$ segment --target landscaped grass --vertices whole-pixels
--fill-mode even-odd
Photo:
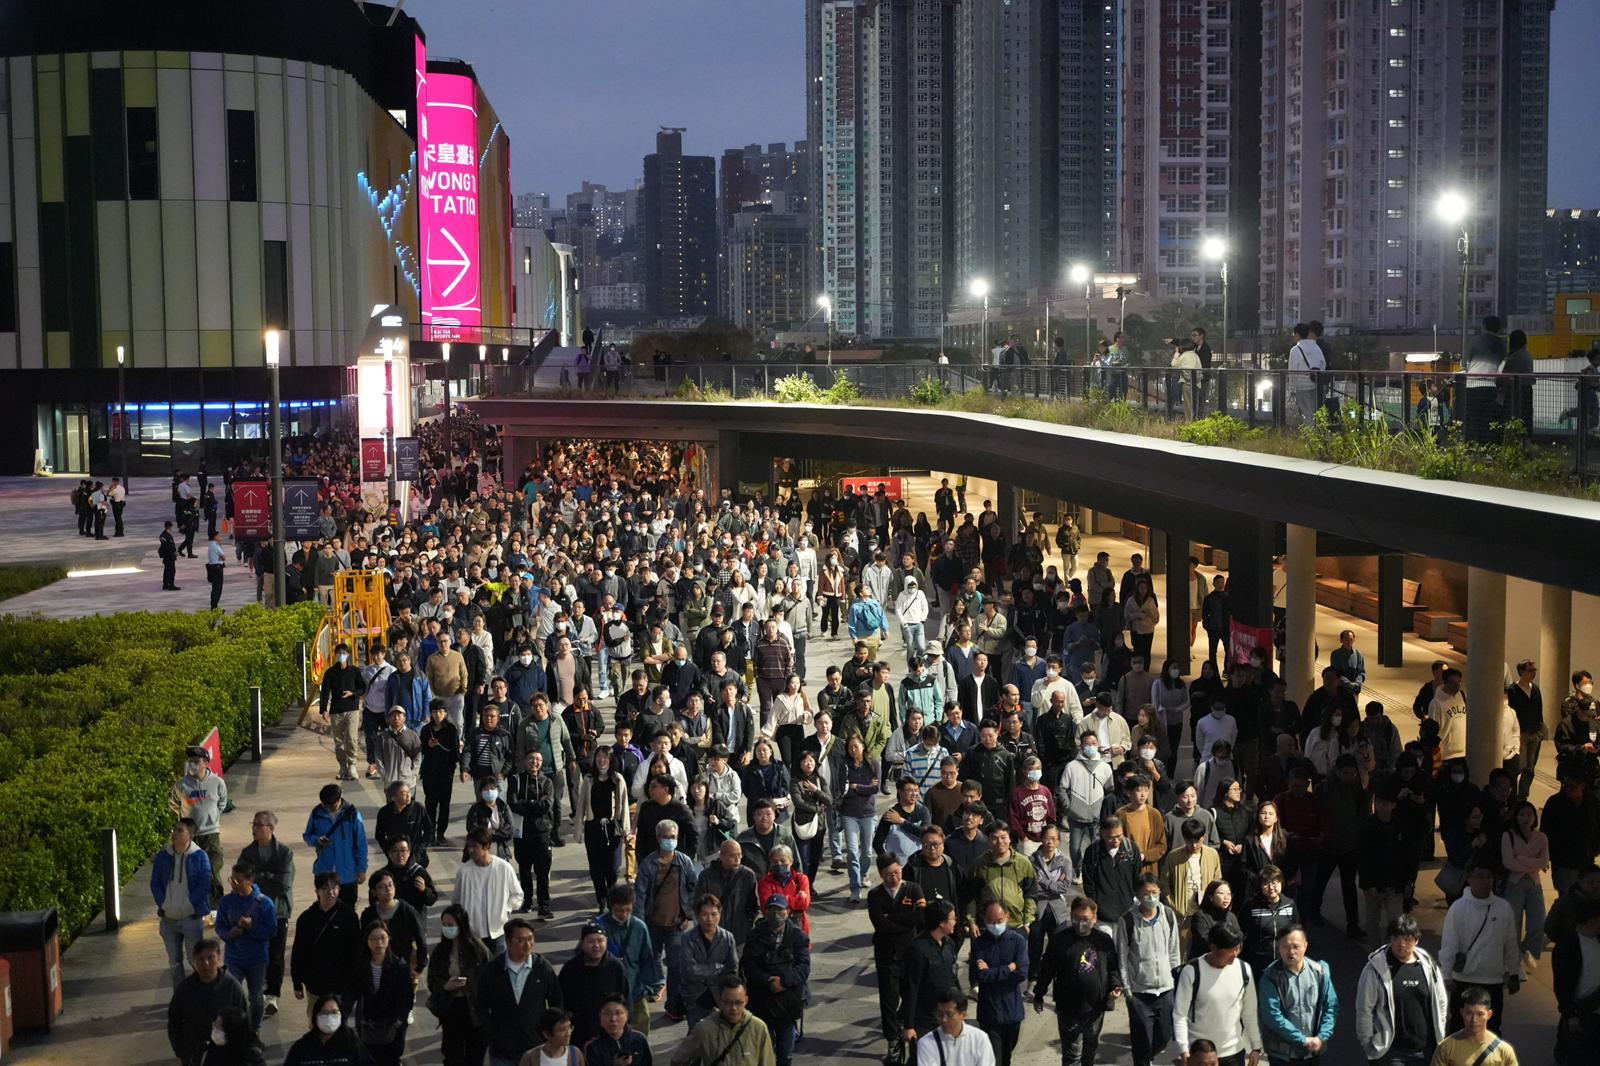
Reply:
[[[59,567],[22,564],[0,565],[0,601],[19,596],[54,583],[66,577],[66,571]]]

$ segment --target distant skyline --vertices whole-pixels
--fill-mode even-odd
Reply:
[[[684,149],[687,154],[718,156],[726,147],[804,139],[804,21],[801,0],[589,0],[579,3],[514,0],[409,0],[404,10],[418,19],[428,34],[430,52],[471,61],[512,140],[513,187],[517,193],[548,192],[554,205],[587,180],[621,190],[639,179],[659,126],[686,126]],[[1549,207],[1600,208],[1600,137],[1595,136],[1592,54],[1600,38],[1600,4],[1590,0],[1557,0],[1552,22]]]

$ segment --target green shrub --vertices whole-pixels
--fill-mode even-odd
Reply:
[[[858,385],[854,378],[841,373],[836,375],[835,379],[828,389],[823,392],[823,399],[825,403],[840,405],[847,405],[858,401],[862,395]]]
[[[299,696],[298,643],[310,640],[323,611],[317,604],[271,610],[250,606],[232,615],[127,614],[70,620],[0,619],[0,857],[0,911],[58,907],[67,940],[83,929],[101,904],[98,832],[108,826],[118,830],[121,877],[126,880],[164,843],[172,818],[166,798],[181,769],[184,748],[218,727],[225,764],[249,745],[249,689],[260,685],[268,724]]]
[[[931,376],[927,376],[920,379],[911,386],[910,397],[916,404],[926,406],[937,406],[945,404],[952,394],[943,380]]]
[[[772,382],[772,394],[780,403],[819,403],[828,402],[824,392],[809,374],[799,373],[778,378]]]
[[[49,585],[66,577],[66,571],[60,567],[17,564],[0,566],[0,601],[15,597]]]
[[[673,398],[695,402],[727,402],[733,399],[732,392],[713,384],[703,386],[695,380],[685,377],[674,387]]]
[[[1260,428],[1252,428],[1242,420],[1224,413],[1218,412],[1182,426],[1177,438],[1187,443],[1210,446],[1233,446],[1243,441],[1260,439],[1266,432]]]

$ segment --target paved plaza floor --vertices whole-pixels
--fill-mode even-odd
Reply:
[[[67,950],[62,966],[67,1009],[50,1035],[20,1034],[14,1060],[31,1063],[114,1063],[125,1066],[171,1062],[163,1029],[170,990],[145,867],[123,889],[124,925],[112,934],[97,923]],[[844,875],[821,875],[812,916],[815,951],[805,1037],[797,1048],[796,1062],[876,1060],[883,1054],[866,910],[850,906]],[[299,838],[319,788],[332,779],[335,763],[329,738],[292,725],[293,714],[267,735],[264,762],[240,761],[226,773],[238,809],[223,818],[222,839],[230,859],[248,842],[250,816],[258,809],[273,809],[281,816],[280,837],[296,850],[295,912],[311,903],[311,850]],[[183,561],[196,572],[179,571],[183,593],[160,593],[159,570],[102,579],[81,578],[0,605],[0,611],[16,610],[19,603],[54,614],[205,606],[202,563]],[[49,558],[20,554],[60,541],[62,557],[93,559],[93,542],[78,543],[66,497],[70,481],[0,480],[0,558]],[[570,845],[556,852],[553,891],[557,919],[538,929],[538,947],[558,969],[571,955],[579,926],[591,911],[582,847]],[[1519,996],[1509,998],[1504,1036],[1521,1050],[1524,1063],[1542,1061],[1550,1049],[1556,1016],[1547,956]],[[1409,702],[1433,658],[1458,659],[1431,642],[1408,640],[1406,668],[1373,671],[1369,690],[1391,706],[1403,739],[1416,735]],[[1311,930],[1311,954],[1331,963],[1341,996],[1352,1002],[1356,975],[1370,945],[1345,938],[1337,889],[1330,887],[1329,926]],[[153,482],[150,492],[136,484],[138,510],[130,503],[129,537],[152,554],[161,519],[170,513],[165,484]],[[1059,1062],[1054,1023],[1029,1015],[1015,1059],[1020,1066]],[[286,993],[283,1010],[262,1029],[270,1063],[281,1062],[286,1046],[305,1031],[304,1012]],[[416,1064],[440,1062],[438,1031],[419,1001],[405,1061]],[[1426,947],[1435,948],[1444,910],[1429,864],[1417,883]],[[1336,646],[1337,629],[1354,628],[1361,647],[1374,648],[1372,626],[1318,608],[1318,636],[1324,653]],[[808,688],[819,686],[825,666],[849,657],[845,639],[813,639],[808,652]],[[1108,1017],[1099,1060],[1104,1063],[1129,1063],[1126,1013],[1120,1008]],[[1360,1063],[1347,1004],[1326,1062],[1333,1066]],[[1087,541],[1083,556],[1091,561],[1095,550],[1108,550],[1119,573],[1137,544],[1110,536]],[[452,887],[459,854],[441,847],[433,852],[432,870],[446,899]],[[371,821],[382,800],[377,783],[361,780],[348,786],[347,794]],[[651,1041],[661,1061],[684,1033],[681,1024],[652,1032]],[[1541,806],[1553,786],[1547,759],[1532,797]],[[243,603],[245,582],[230,580],[225,605]],[[451,841],[460,842],[463,789],[459,786]],[[882,656],[898,665],[900,643],[895,633]],[[913,501],[930,494],[935,481],[911,485]],[[980,507],[982,485],[968,493],[974,512]],[[1155,647],[1164,647],[1164,632],[1156,633]],[[373,869],[384,861],[373,851]],[[611,700],[600,703],[609,717]]]

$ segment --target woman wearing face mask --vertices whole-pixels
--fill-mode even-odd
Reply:
[[[1188,686],[1182,679],[1182,669],[1176,661],[1170,659],[1163,663],[1158,679],[1152,684],[1151,703],[1159,712],[1166,729],[1164,750],[1169,753],[1176,753],[1181,743],[1184,722],[1191,712],[1191,697]]]
[[[441,942],[430,957],[427,970],[428,1008],[439,1020],[442,1031],[442,1056],[445,1066],[481,1066],[486,1046],[479,1029],[474,1023],[467,991],[479,969],[491,959],[488,950],[472,932],[470,920],[460,904],[450,904],[440,917]]]
[[[1031,858],[1041,845],[1045,830],[1056,822],[1056,808],[1052,790],[1042,784],[1043,773],[1040,759],[1030,755],[1024,761],[1023,784],[1012,791],[1009,802],[1008,819],[1018,849],[1023,855]]]
[[[202,1061],[204,1066],[266,1066],[261,1041],[252,1028],[248,1014],[237,1008],[227,1008],[213,1022],[211,1035]]]
[[[810,879],[796,863],[794,855],[787,845],[775,845],[769,855],[769,871],[758,881],[756,895],[758,900],[767,901],[775,894],[787,898],[789,919],[799,922],[802,931],[810,936],[809,910],[812,900]]]
[[[826,561],[818,573],[817,584],[817,601],[821,606],[821,622],[820,633],[831,638],[837,637],[840,625],[840,607],[842,597],[846,595],[848,576],[842,566],[838,549],[829,549]]]
[[[292,1045],[285,1060],[285,1066],[367,1066],[369,1060],[353,1029],[346,1025],[340,995],[325,994],[316,998],[312,1007],[312,1028]]]
[[[1324,713],[1318,726],[1311,731],[1305,741],[1305,755],[1317,772],[1318,778],[1324,778],[1332,773],[1334,763],[1342,752],[1342,739],[1345,712],[1342,707],[1330,706]]]
[[[1162,770],[1172,765],[1171,753],[1166,747],[1167,732],[1161,726],[1159,714],[1152,705],[1146,704],[1139,709],[1132,731],[1133,752],[1129,757],[1141,760],[1149,759],[1155,761]]]
[[[500,857],[510,859],[514,829],[511,813],[506,801],[502,798],[498,780],[491,776],[485,776],[477,782],[478,799],[469,809],[466,816],[466,831],[468,835],[479,828],[487,829],[493,839]]]

